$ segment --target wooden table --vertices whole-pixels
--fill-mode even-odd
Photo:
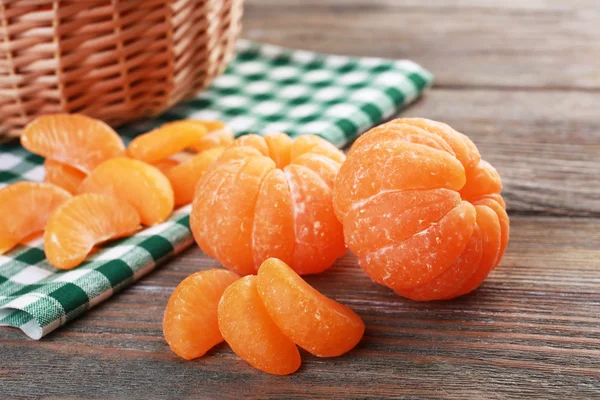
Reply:
[[[503,263],[477,292],[454,301],[426,303],[410,302],[371,282],[349,254],[324,274],[308,279],[316,288],[355,309],[368,325],[363,341],[348,355],[333,359],[320,359],[304,354],[301,371],[289,377],[274,377],[250,368],[222,344],[202,359],[187,363],[171,354],[161,335],[161,316],[168,298],[175,286],[191,272],[218,265],[195,247],[77,320],[35,343],[16,330],[0,329],[0,397],[141,398],[147,399],[303,397],[312,398],[420,397],[435,398],[600,398],[600,5],[597,0],[471,0],[459,1],[384,0],[247,0],[244,37],[288,46],[335,53],[412,59],[431,69],[437,77],[435,88],[402,115],[442,120],[470,136],[503,177],[511,222],[511,241]]]

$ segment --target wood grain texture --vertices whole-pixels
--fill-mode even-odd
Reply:
[[[287,377],[270,376],[253,369],[234,355],[226,345],[219,345],[201,360],[187,362],[172,355],[162,337],[161,320],[166,302],[176,285],[193,271],[219,266],[195,247],[83,316],[36,343],[15,330],[0,328],[0,398],[138,398],[142,399],[199,398],[484,398],[488,399],[555,398],[591,399],[600,397],[600,121],[598,117],[600,80],[600,6],[596,0],[505,0],[422,1],[418,0],[247,0],[244,37],[278,44],[333,53],[412,58],[436,73],[436,87],[403,114],[443,120],[473,138],[484,157],[502,173],[511,219],[511,242],[500,266],[476,293],[448,302],[418,303],[406,300],[371,282],[349,253],[324,274],[307,279],[315,288],[355,309],[367,323],[366,336],[356,349],[341,358],[320,359],[304,353],[300,372]]]
[[[347,254],[331,270],[307,280],[317,289],[353,308],[367,323],[365,337],[355,350],[340,358],[322,359],[303,353],[303,365],[299,373],[286,377],[271,376],[255,370],[234,355],[226,345],[220,345],[203,358],[192,362],[179,359],[170,352],[161,335],[161,317],[168,298],[176,285],[191,272],[218,265],[196,249],[192,249],[84,316],[38,342],[23,339],[23,335],[13,330],[1,331],[0,352],[2,359],[0,386],[4,393],[83,398],[244,398],[288,397],[329,398],[400,396],[497,398],[537,396],[543,398],[592,398],[600,386],[600,235],[594,220],[513,216],[513,237],[504,261],[477,292],[455,301],[419,303],[400,298],[387,289],[372,283],[357,265],[354,256]]]
[[[600,4],[595,0],[512,0],[508,1],[486,0],[293,0],[249,0],[246,6],[244,23],[246,36],[252,39],[319,51],[397,58],[410,58],[433,70],[439,86],[461,87],[465,86],[551,88],[596,90],[600,88]]]

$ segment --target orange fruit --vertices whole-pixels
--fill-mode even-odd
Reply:
[[[220,147],[216,147],[202,152],[176,166],[172,167],[165,173],[171,184],[174,192],[175,206],[181,206],[192,202],[196,185],[201,177],[212,163],[218,159],[223,152],[224,148]]]
[[[234,140],[234,134],[231,128],[227,127],[226,124],[220,121],[192,120],[186,120],[191,123],[202,125],[207,130],[207,134],[204,136],[197,142],[190,146],[191,149],[197,152],[201,152],[216,147],[228,147]]]
[[[66,164],[83,172],[88,173],[103,161],[123,154],[124,148],[122,140],[112,128],[103,122],[80,114],[51,114],[38,117],[26,126],[21,137],[21,143],[28,151],[42,156],[50,160]]]
[[[203,251],[217,259],[226,267],[242,275],[254,274],[265,259],[275,257],[284,261],[300,274],[312,274],[321,272],[329,267],[346,251],[342,227],[334,214],[332,202],[333,182],[344,157],[343,153],[321,138],[314,136],[303,136],[291,141],[284,133],[265,137],[250,135],[239,137],[201,177],[196,188],[190,220],[190,225],[196,241]]]
[[[180,164],[180,162],[171,158],[167,158],[153,164],[152,165],[158,169],[166,176],[167,172],[171,170],[174,167]]]
[[[77,193],[77,189],[83,180],[88,175],[71,166],[47,159],[44,163],[45,174],[44,181],[58,186],[73,194]]]
[[[165,339],[174,353],[183,358],[189,360],[200,357],[217,344],[224,340],[218,328],[217,310],[219,302],[225,289],[240,277],[236,273],[222,269],[212,269],[195,273],[189,276],[178,285],[169,299],[163,319],[163,330]]]
[[[477,148],[466,136],[441,123],[420,119],[398,119],[376,127],[359,138],[352,147],[336,179],[334,195],[334,206],[337,217],[343,224],[346,244],[358,257],[360,265],[374,281],[391,288],[402,296],[421,301],[452,298],[474,290],[500,261],[508,242],[509,222],[504,203],[500,194],[502,187],[500,176],[492,166],[481,159]]]
[[[277,259],[271,258],[263,262],[258,272],[257,290],[264,305],[269,315],[282,332],[296,344],[313,354],[320,357],[332,357],[341,355],[354,348],[363,336],[365,326],[361,318],[349,308],[321,294],[307,283],[285,263]]]
[[[301,366],[301,360],[299,352],[295,344],[283,334],[270,317],[257,292],[257,276],[246,276],[231,284],[224,292],[218,306],[218,325],[223,337],[235,353],[257,369],[271,374],[286,375],[294,372]]]
[[[149,132],[138,136],[131,141],[127,149],[128,155],[133,158],[150,163],[156,163],[187,148],[200,141],[207,133],[206,128],[201,124],[194,123],[189,120],[182,120],[165,124],[160,127]]]
[[[48,183],[18,182],[0,189],[0,209],[4,211],[0,223],[0,254],[4,254],[15,246],[31,236],[44,230],[48,219],[55,209],[71,197],[69,193],[57,186]]]
[[[114,196],[126,201],[136,208],[141,217],[142,224],[149,226],[164,222],[172,213],[174,205],[174,197],[172,188],[168,180],[157,168],[138,160],[122,157],[118,157],[106,161],[93,170],[81,184],[79,188],[79,193],[96,193]]]
[[[49,263],[58,269],[66,270],[74,268],[83,262],[95,245],[114,239],[131,235],[140,228],[140,217],[136,209],[126,202],[115,197],[89,193],[72,197],[57,208],[48,220],[44,234],[44,250]]]

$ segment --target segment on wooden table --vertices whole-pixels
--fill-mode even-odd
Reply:
[[[424,2],[420,0],[353,0],[341,2],[334,0],[248,0],[245,6],[244,36],[250,39],[317,51],[351,55],[399,58],[409,58],[420,63],[435,74],[437,86],[486,86],[556,88],[600,88],[600,17],[597,0],[578,0],[512,1],[481,0]]]
[[[400,396],[489,398],[492,392],[500,398],[524,396],[589,398],[600,388],[600,317],[597,312],[600,295],[600,236],[597,219],[514,216],[512,220],[512,240],[503,262],[475,293],[453,301],[424,303],[409,301],[370,281],[357,265],[354,257],[349,254],[324,274],[308,277],[308,282],[328,296],[348,305],[364,318],[367,328],[365,339],[353,351],[342,357],[324,360],[304,354],[302,370],[286,382],[251,369],[225,346],[218,346],[197,362],[185,362],[171,353],[161,334],[161,317],[170,294],[184,277],[197,270],[215,267],[216,263],[195,248],[115,297],[38,342],[25,340],[16,330],[0,329],[0,352],[3,356],[1,392],[13,395],[42,393],[47,396],[110,397],[118,390],[121,397],[135,397],[142,387],[147,398],[241,396],[280,397],[301,396],[334,398]],[[35,374],[37,384],[34,388],[30,383]]]

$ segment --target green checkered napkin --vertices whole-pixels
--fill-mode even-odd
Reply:
[[[237,134],[286,132],[292,136],[304,134],[318,134],[341,148],[369,128],[388,118],[420,95],[431,83],[432,75],[414,62],[369,58],[355,58],[284,49],[276,46],[239,41],[237,56],[224,74],[213,82],[212,86],[193,99],[174,107],[160,117],[119,128],[125,140],[166,122],[185,118],[224,120]],[[193,242],[189,226],[189,205],[176,211],[167,222],[144,230],[134,236],[110,243],[95,253],[79,267],[70,271],[57,271],[45,261],[42,239],[36,239],[0,257],[0,325],[18,327],[33,339],[38,339],[97,304],[153,269],[163,261],[184,249]],[[43,180],[42,158],[27,152],[16,143],[0,144],[0,186],[21,180]]]

